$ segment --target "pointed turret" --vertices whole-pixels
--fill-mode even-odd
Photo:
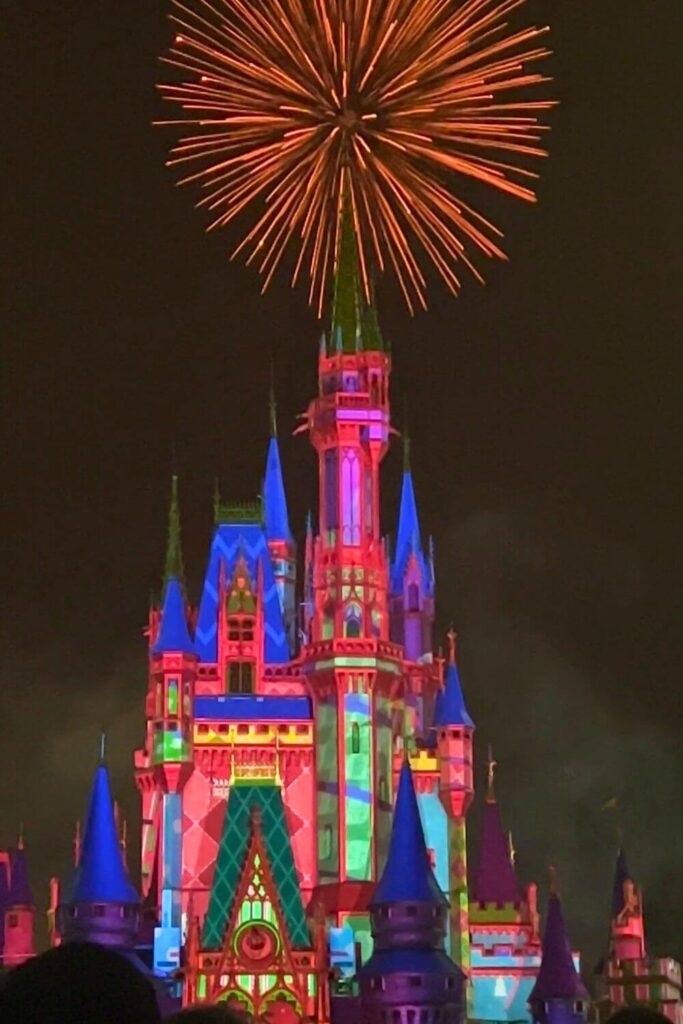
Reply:
[[[400,590],[406,563],[410,554],[415,554],[421,564],[426,564],[423,551],[417,506],[412,476],[410,460],[410,440],[406,433],[404,440],[404,457],[403,474],[395,557],[392,574],[393,590]]]
[[[496,765],[489,747],[488,770],[488,785],[482,825],[479,852],[472,887],[472,900],[480,904],[509,904],[518,905],[521,901],[521,891],[510,856],[507,837],[502,823],[494,789],[494,770]]]
[[[395,807],[390,847],[385,867],[370,906],[399,902],[433,903],[443,907],[447,902],[434,876],[427,851],[410,765],[406,759],[401,770]]]
[[[407,660],[416,662],[432,659],[432,638],[434,615],[434,576],[423,548],[410,461],[410,439],[405,431],[404,436],[404,464],[395,555],[390,567],[391,621],[391,636],[394,641],[403,645]]]
[[[186,615],[185,604],[181,584],[177,578],[171,576],[166,584],[161,620],[158,636],[152,648],[152,655],[158,655],[169,653],[181,653],[190,654],[194,653],[193,645],[190,637]]]
[[[534,1021],[544,1024],[578,1024],[585,1019],[585,1009],[590,997],[575,966],[566,930],[559,895],[551,890],[548,905],[545,931],[543,936],[541,965],[533,988],[529,997],[529,1004]]]
[[[345,200],[342,211],[335,271],[331,329],[331,351],[350,353],[361,351],[383,351],[384,346],[374,307],[366,301],[364,290],[358,246],[350,203]]]
[[[0,913],[2,917],[0,924],[0,959],[6,968],[17,966],[33,956],[35,952],[34,939],[34,901],[29,879],[28,868],[22,833],[20,833],[16,847],[7,853],[5,864],[0,861]]]
[[[10,906],[33,907],[33,896],[29,878],[27,858],[22,836],[21,836],[16,848],[10,852],[11,873],[11,884],[9,894]]]
[[[277,434],[276,405],[274,395],[271,387],[270,404],[270,435],[263,486],[263,492],[265,527],[266,536],[269,541],[274,540],[291,541],[291,534],[288,517],[288,511],[281,464]]]
[[[451,630],[448,635],[449,643],[449,658],[445,676],[443,688],[439,691],[435,704],[433,723],[435,727],[453,725],[465,726],[474,729],[474,723],[466,708],[458,671],[455,653],[455,633]]]
[[[184,587],[184,571],[181,540],[180,514],[178,492],[178,477],[174,474],[171,480],[171,494],[169,508],[168,533],[164,574],[164,586],[171,579],[176,579]]]
[[[634,961],[644,959],[646,951],[645,947],[644,924],[641,895],[628,868],[624,852],[620,847],[616,860],[612,899],[611,946],[613,955],[620,961]]]
[[[82,940],[125,948],[132,946],[137,931],[139,911],[139,897],[131,882],[124,864],[117,828],[108,771],[102,758],[96,769],[91,791],[79,863],[75,870],[60,909],[60,929],[65,941]]]
[[[401,770],[388,857],[382,876],[370,904],[372,917],[373,953],[360,972],[362,1018],[365,1024],[379,1024],[406,1006],[417,1007],[420,1020],[438,1020],[448,1024],[460,1024],[464,1017],[464,974],[444,951],[448,902],[435,879],[426,845],[410,766],[406,759]]]

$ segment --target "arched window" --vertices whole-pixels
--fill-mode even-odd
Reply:
[[[342,542],[355,547],[360,544],[360,506],[361,502],[360,487],[360,462],[358,452],[353,449],[345,449],[342,462]]]
[[[373,637],[379,638],[381,634],[382,618],[380,611],[374,607],[371,612],[371,628]]]
[[[348,638],[360,638],[362,631],[362,610],[357,604],[351,604],[347,606],[344,615],[344,636]]]
[[[419,588],[417,584],[411,583],[408,587],[408,611],[413,612],[418,612],[420,607],[419,598]]]
[[[353,722],[351,726],[351,751],[354,755],[360,753],[360,727],[357,722]]]

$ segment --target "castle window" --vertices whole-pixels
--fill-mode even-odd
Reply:
[[[445,987],[448,989],[453,989],[455,986],[455,977],[450,976],[445,979]]]
[[[18,915],[15,913],[9,913],[7,920],[7,924],[9,928],[13,928],[18,926],[19,922]]]
[[[167,715],[174,716],[178,714],[178,678],[172,678],[168,680],[167,687]]]
[[[323,829],[321,840],[321,858],[326,859],[330,857],[332,853],[332,827],[330,824],[326,824]]]
[[[413,612],[419,612],[419,588],[416,583],[411,583],[408,587],[408,611]]]
[[[345,545],[357,546],[360,542],[360,462],[358,452],[350,448],[344,450],[342,465],[342,540]]]
[[[247,661],[231,661],[228,666],[228,692],[232,694],[246,694],[253,693],[254,687],[254,667],[253,662]]]
[[[354,722],[351,726],[351,751],[354,755],[360,753],[360,728],[358,723]]]
[[[242,619],[238,618],[230,618],[228,621],[228,640],[233,642],[238,641],[253,641],[254,637],[254,623],[252,617]]]
[[[95,917],[101,917],[105,916],[106,909],[104,905],[98,904],[94,906],[93,911]]]
[[[423,981],[422,976],[416,976],[412,975],[408,977],[408,982],[409,986],[414,987],[418,987],[422,986]]]
[[[327,530],[338,530],[337,478],[338,474],[338,456],[336,450],[327,450],[324,455],[325,495],[325,522]]]
[[[361,627],[362,611],[359,605],[353,604],[349,604],[344,613],[344,636],[348,638],[359,638],[361,635]]]

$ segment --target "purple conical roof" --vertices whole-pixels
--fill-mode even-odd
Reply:
[[[589,1001],[589,996],[581,978],[575,968],[565,926],[559,897],[553,893],[549,898],[546,924],[542,948],[542,958],[536,982],[529,996],[529,1002],[537,1001],[543,1002],[555,999],[563,999],[575,1001]]]
[[[8,897],[8,906],[33,906],[33,897],[29,879],[26,855],[22,846],[10,851],[11,875],[11,882]]]
[[[510,856],[508,840],[503,828],[498,806],[494,797],[490,794],[485,803],[478,856],[472,889],[473,900],[477,902],[503,904],[508,903],[519,904],[521,897],[520,888]]]

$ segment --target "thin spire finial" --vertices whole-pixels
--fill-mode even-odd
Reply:
[[[487,765],[487,802],[495,802],[495,792],[494,788],[495,772],[497,764],[493,756],[492,745],[488,744]]]
[[[510,862],[514,868],[516,861],[516,849],[514,845],[513,836],[512,831],[508,831],[508,846]]]
[[[99,760],[101,764],[105,764],[106,754],[106,732],[103,727],[101,731],[100,740],[100,747]]]
[[[456,650],[457,634],[454,630],[452,623],[451,625],[446,635],[447,635],[449,655],[449,663],[454,666],[456,662]]]
[[[175,578],[182,584],[184,580],[184,575],[181,540],[180,514],[178,492],[178,475],[174,472],[171,478],[171,491],[169,507],[168,531],[164,575],[164,586],[170,578]]]
[[[24,849],[24,823],[20,821],[18,832],[17,845],[17,849],[22,850]]]
[[[274,370],[274,363],[271,358],[270,369],[269,404],[269,411],[270,433],[271,438],[277,438],[277,405],[275,395]]]

